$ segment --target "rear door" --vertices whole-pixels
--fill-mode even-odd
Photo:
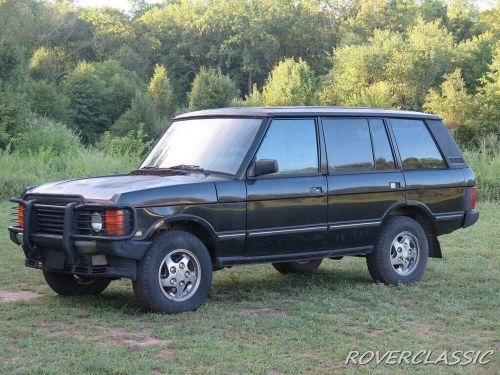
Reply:
[[[379,230],[384,213],[394,204],[405,199],[405,181],[402,171],[398,168],[386,122],[381,118],[322,118],[322,124],[327,151],[328,167],[328,221],[327,250],[352,248],[362,249],[372,245]]]
[[[324,250],[327,230],[326,215],[326,176],[320,173],[319,126],[316,118],[302,118],[298,119],[275,119],[270,123],[265,136],[256,154],[255,159],[277,159],[279,171],[273,174],[247,179],[247,239],[245,256],[276,256],[293,253],[314,252]]]

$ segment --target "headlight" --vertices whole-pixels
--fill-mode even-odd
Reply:
[[[103,226],[103,219],[101,214],[97,212],[95,212],[91,214],[91,226],[94,232],[99,232],[102,230]]]

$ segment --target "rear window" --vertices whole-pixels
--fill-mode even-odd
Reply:
[[[441,154],[438,149],[433,139],[423,121],[419,120],[395,119],[391,119],[390,121],[398,147],[404,169],[415,169],[442,168],[446,167]]]

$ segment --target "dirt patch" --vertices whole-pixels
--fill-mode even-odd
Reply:
[[[278,310],[273,308],[267,307],[266,308],[246,309],[240,309],[238,310],[238,314],[242,316],[258,316],[262,315],[275,316],[281,316],[285,315],[284,312]]]
[[[91,340],[96,342],[100,346],[104,348],[112,346],[126,345],[140,347],[147,347],[155,345],[167,345],[169,341],[156,338],[151,336],[149,331],[145,331],[143,336],[136,338],[124,328],[120,327],[114,327],[94,326],[84,331],[68,327],[63,330],[49,333],[49,336],[54,337],[63,337],[68,338],[70,337],[85,340]]]
[[[3,290],[0,289],[0,302],[4,303],[13,302],[20,302],[31,301],[38,298],[42,297],[42,294],[37,293],[28,291],[11,292]]]

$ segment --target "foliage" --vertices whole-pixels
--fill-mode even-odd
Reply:
[[[473,170],[475,174],[478,186],[478,199],[482,201],[500,201],[500,149],[498,136],[490,135],[479,140],[479,147],[464,150],[464,155],[468,164]]]
[[[462,126],[466,126],[470,125],[471,118],[470,114],[474,112],[474,105],[472,97],[466,91],[465,84],[459,68],[450,74],[444,75],[444,81],[441,85],[441,91],[440,93],[432,88],[426,98],[424,105],[425,110],[439,115],[443,118],[445,123],[451,130],[455,130]]]
[[[145,129],[146,133],[151,136],[156,133],[156,117],[153,103],[148,93],[144,93],[137,91],[129,109],[115,122],[111,128],[112,135],[121,136],[125,136],[131,132],[136,130],[141,126]]]
[[[263,88],[262,99],[264,105],[310,105],[314,103],[315,87],[315,78],[314,73],[306,62],[299,58],[298,61],[291,59],[287,59],[280,62],[270,73]]]
[[[13,137],[12,142],[13,149],[23,153],[38,153],[44,151],[48,154],[58,155],[75,152],[81,147],[79,138],[73,131],[63,124],[54,121],[45,117],[35,116],[31,116],[22,130]]]
[[[174,95],[172,85],[166,69],[161,65],[156,65],[154,72],[148,87],[148,92],[155,108],[157,118],[162,119],[168,119],[174,112]]]
[[[229,76],[222,74],[220,70],[216,69],[209,69],[201,68],[200,72],[196,75],[189,96],[189,108],[195,110],[222,107],[227,107],[238,95],[238,90]]]
[[[55,85],[44,80],[42,81],[35,81],[30,84],[28,95],[30,100],[30,107],[31,111],[44,116],[52,118],[59,121],[67,121],[69,113],[68,112],[69,100],[64,94],[60,93]]]
[[[132,130],[124,136],[114,136],[109,132],[105,132],[101,141],[98,146],[103,151],[110,155],[130,155],[139,158],[145,155],[149,148],[152,142],[148,138],[148,136],[144,130],[143,124],[140,124],[136,130]]]
[[[85,142],[94,142],[109,126],[110,120],[105,111],[106,98],[105,86],[96,73],[95,67],[91,64],[86,62],[81,62],[73,72],[69,76],[64,86],[64,92],[69,99],[69,108],[71,112],[71,120],[75,128],[80,131],[82,138]]]

